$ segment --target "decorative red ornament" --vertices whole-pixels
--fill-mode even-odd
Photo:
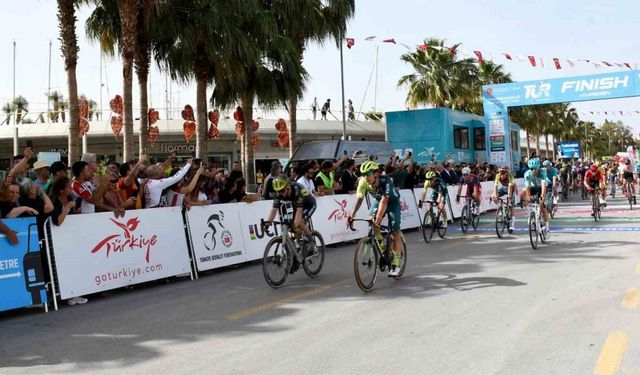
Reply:
[[[278,137],[278,145],[280,148],[284,148],[288,146],[289,142],[289,135],[285,120],[281,118],[280,118],[276,124],[275,123],[275,127],[278,131],[279,132]]]
[[[220,135],[218,128],[212,123],[210,126],[208,133],[208,138],[211,139],[218,139]]]
[[[237,121],[235,130],[237,138],[237,139],[241,139],[245,134],[245,130],[244,123],[240,122],[238,122]]]
[[[111,101],[110,99],[110,107],[111,111],[119,115],[123,115],[123,100],[121,96],[120,95],[116,95]]]
[[[116,114],[111,117],[111,124],[112,130],[115,136],[118,137],[123,127],[123,120],[122,116]]]
[[[159,128],[156,126],[150,126],[149,129],[148,133],[150,145],[152,145],[153,146],[156,142],[159,135]]]
[[[88,123],[89,110],[88,103],[86,99],[81,99],[79,107],[79,113],[80,117],[78,129],[78,136],[83,137],[89,130],[89,121]]]
[[[220,114],[217,108],[213,111],[209,111],[208,116],[210,122],[217,126],[219,122]]]
[[[185,121],[183,124],[183,133],[185,137],[186,142],[188,143],[192,138],[195,134],[196,130],[196,125],[194,121]]]
[[[192,107],[191,106],[187,104],[188,105],[185,105],[184,109],[181,113],[182,118],[186,121],[195,122],[194,112]]]
[[[252,124],[252,131],[255,132],[259,129],[259,122],[258,122],[254,120]]]
[[[208,133],[209,140],[210,139],[218,139],[220,135],[219,131],[217,127],[219,120],[219,112],[217,109],[209,112],[208,115],[209,120],[211,123]]]
[[[258,133],[254,133],[252,139],[252,146],[254,150],[255,150],[260,142],[260,135]]]
[[[234,120],[238,122],[243,122],[244,120],[242,107],[238,106],[235,111],[233,115]]]
[[[155,123],[159,120],[159,112],[153,108],[150,108],[148,112],[148,118],[149,126],[153,125]]]

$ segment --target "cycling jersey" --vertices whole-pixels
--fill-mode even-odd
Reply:
[[[279,209],[283,203],[291,202],[294,208],[302,208],[302,215],[305,220],[309,220],[316,209],[316,201],[312,194],[307,189],[304,185],[296,182],[291,182],[289,196],[285,197],[280,194],[276,194],[273,201],[273,208]]]
[[[392,177],[384,175],[379,177],[379,183],[377,187],[373,192],[374,198],[379,201],[383,197],[388,197],[390,202],[398,202],[400,197],[398,190],[395,187]]]
[[[460,178],[458,184],[459,186],[467,184],[466,185],[466,191],[465,195],[471,197],[474,193],[475,188],[476,186],[480,192],[481,186],[478,176],[471,174],[466,177],[466,178],[464,176]]]
[[[533,170],[528,170],[524,176],[525,188],[537,188],[541,189],[546,183],[546,174],[543,169],[538,169],[535,175]]]
[[[626,166],[623,172],[623,178],[626,180],[633,180],[633,177],[634,169],[630,164],[627,168]]]
[[[510,183],[511,185],[514,181],[514,179],[511,174],[507,173],[503,175],[499,173],[499,174],[496,175],[495,182],[495,186],[499,187],[501,186],[507,188]]]
[[[603,175],[601,174],[599,170],[595,172],[593,172],[590,170],[588,170],[585,174],[585,179],[586,181],[591,182],[595,181],[595,182],[599,181],[603,181],[604,179]]]
[[[373,192],[375,200],[372,204],[369,214],[371,216],[375,216],[379,207],[380,201],[383,197],[388,197],[388,201],[386,213],[389,218],[389,226],[392,231],[399,231],[401,224],[401,213],[400,196],[398,191],[395,187],[393,180],[390,176],[379,176],[379,183]]]
[[[365,177],[360,177],[358,181],[357,189],[356,190],[356,194],[358,198],[363,198],[365,197],[367,193],[373,193],[374,189],[367,181]]]
[[[553,178],[559,176],[557,168],[553,167],[552,166],[550,171],[545,168],[545,177],[548,184],[552,184],[553,182]]]
[[[448,192],[447,187],[443,180],[444,179],[438,178],[437,177],[433,180],[436,182],[432,186],[428,186],[428,182],[425,182],[424,187],[424,188],[427,192],[430,188],[432,192],[430,200],[435,202],[439,194],[443,196],[443,198],[447,196]]]

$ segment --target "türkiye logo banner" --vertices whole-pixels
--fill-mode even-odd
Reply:
[[[123,223],[113,219],[109,219],[115,226],[121,230],[121,233],[111,234],[100,241],[91,251],[92,254],[103,252],[108,258],[111,253],[121,253],[127,251],[134,251],[141,250],[145,255],[145,261],[149,264],[151,248],[156,245],[158,240],[157,235],[146,236],[142,234],[136,234],[135,232],[141,222],[138,217],[134,217]]]

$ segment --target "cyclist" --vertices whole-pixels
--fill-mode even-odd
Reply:
[[[555,168],[549,160],[545,160],[542,164],[545,171],[545,177],[547,181],[547,187],[550,192],[547,196],[547,202],[544,203],[549,207],[552,207],[552,204],[557,204],[557,188],[559,177],[559,173],[557,168]]]
[[[570,177],[570,167],[566,164],[561,162],[559,165],[559,175],[560,189],[562,193],[563,197],[563,199],[567,200],[568,198],[568,194],[570,183],[569,185]],[[567,192],[567,194],[564,193]]]
[[[624,167],[623,172],[623,183],[625,187],[627,194],[632,194],[633,200],[633,204],[636,204],[636,200],[635,193],[636,195],[634,176],[635,169],[631,164],[631,160],[627,160]]]
[[[615,194],[616,184],[618,180],[618,166],[617,164],[613,164],[609,170],[607,177],[608,178],[608,182],[611,188],[611,194],[612,198],[615,198]]]
[[[540,206],[545,226],[549,232],[549,215],[545,204],[547,192],[547,186],[545,173],[545,169],[540,169],[540,162],[538,158],[533,158],[528,161],[529,170],[524,174],[524,182],[525,186],[521,192],[521,200],[524,208],[526,207],[534,197],[540,197]]]
[[[472,197],[476,203],[476,212],[471,213],[476,215],[480,214],[479,213],[481,194],[481,187],[479,177],[472,173],[470,167],[463,167],[462,170],[462,176],[459,180],[458,185],[458,189],[456,197],[456,203],[460,203],[461,192],[464,184],[466,187],[466,197]]]
[[[442,178],[437,175],[435,171],[428,171],[425,176],[425,180],[424,189],[421,194],[418,206],[421,209],[427,193],[428,188],[432,188],[432,193],[430,199],[431,201],[436,203],[441,215],[443,222],[442,226],[446,228],[448,219],[446,214],[445,205],[448,194],[447,186],[445,184]]]
[[[370,219],[373,219],[377,227],[381,224],[386,213],[389,217],[389,225],[393,241],[392,245],[393,257],[391,268],[388,277],[395,277],[399,274],[403,243],[400,231],[401,219],[400,195],[394,184],[393,179],[389,176],[383,175],[377,162],[371,161],[367,161],[360,166],[361,177],[358,182],[357,191],[357,199],[353,211],[346,220],[352,221],[361,205],[367,193],[372,193],[374,197],[374,201],[369,212]],[[377,242],[381,240],[379,229],[376,229],[375,233]]]
[[[597,165],[593,163],[586,172],[584,177],[584,181],[583,185],[590,194],[598,186],[601,190],[601,195],[604,202],[606,195],[605,184],[604,186],[605,177],[601,173]],[[593,213],[590,214],[593,216]]]
[[[265,226],[268,227],[275,218],[277,211],[283,203],[291,202],[294,210],[293,215],[293,226],[296,231],[302,231],[304,234],[304,242],[308,242],[311,245],[316,245],[310,228],[308,222],[316,209],[316,201],[312,194],[301,184],[296,182],[290,182],[285,174],[281,174],[272,180],[272,185],[275,195],[272,208]],[[316,251],[315,246],[306,246],[312,252]]]
[[[513,176],[508,172],[508,167],[503,166],[499,168],[499,173],[496,175],[492,197],[493,201],[497,203],[499,197],[506,195],[508,200],[511,204],[510,209],[510,213],[512,220],[509,229],[510,231],[514,231],[515,227],[514,204],[515,193],[516,187]]]

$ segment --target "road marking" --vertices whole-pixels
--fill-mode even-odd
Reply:
[[[599,357],[598,361],[594,370],[594,374],[599,375],[613,375],[618,371],[622,363],[628,342],[628,335],[626,332],[618,331],[614,331],[609,334]]]
[[[634,288],[629,288],[627,291],[621,304],[622,307],[626,309],[634,309],[640,305],[640,289]]]
[[[636,267],[636,273],[639,274],[640,274],[640,262],[639,262]]]
[[[331,284],[319,287],[303,292],[298,293],[272,302],[260,305],[229,315],[227,319],[234,320],[241,319],[254,314],[273,309],[284,304],[290,303],[298,300],[320,294],[328,290],[344,284],[348,281],[352,281],[352,278],[348,278],[341,281]]]

